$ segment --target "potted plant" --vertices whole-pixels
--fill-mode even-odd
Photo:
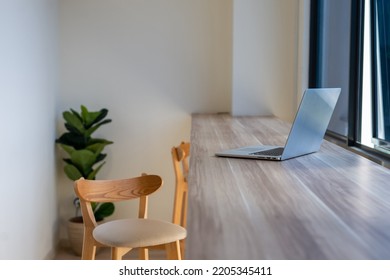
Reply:
[[[95,112],[89,111],[85,106],[81,105],[81,111],[78,112],[72,109],[63,112],[63,117],[65,121],[65,127],[67,131],[62,134],[55,142],[69,155],[62,160],[65,162],[64,171],[68,178],[74,181],[82,177],[86,179],[94,180],[99,171],[105,163],[106,154],[102,153],[105,147],[114,142],[100,138],[93,138],[92,135],[100,126],[111,122],[111,119],[105,119],[108,113],[108,109],[103,109]],[[76,208],[76,215],[68,221],[68,230],[69,240],[73,249],[77,255],[81,255],[83,226],[82,222],[82,218],[79,213],[79,205],[77,197],[74,201]],[[105,218],[113,214],[115,208],[113,203],[93,203],[93,209],[96,221],[101,221]]]

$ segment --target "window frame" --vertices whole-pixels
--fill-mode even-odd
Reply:
[[[390,168],[390,159],[389,155],[380,151],[361,144],[362,118],[362,97],[363,75],[364,25],[364,8],[365,0],[351,0],[351,18],[350,41],[349,83],[348,105],[348,131],[346,136],[327,130],[326,139],[372,160],[386,167]],[[309,87],[318,87],[320,83],[319,57],[321,56],[320,46],[321,42],[321,21],[323,17],[322,4],[324,0],[311,0],[310,13],[310,27],[309,70]],[[372,69],[375,69],[376,63],[375,59],[371,59]],[[375,130],[376,118],[372,117],[373,128]],[[372,84],[372,93],[376,88],[375,81]],[[375,50],[373,46],[375,40],[371,40],[372,50]],[[371,32],[373,32],[374,24],[371,24]],[[371,9],[371,15],[372,17],[375,9]],[[366,0],[371,2],[371,6],[375,0]],[[375,73],[371,74],[374,81]],[[375,107],[374,99],[371,106]],[[374,51],[370,54],[374,57]],[[375,98],[374,93],[371,97]],[[373,114],[377,113],[373,110]],[[374,130],[372,135],[374,137]]]
[[[376,11],[377,9],[377,0],[369,0],[371,7],[371,27],[370,25],[371,34],[376,34],[371,36],[371,47],[372,77],[372,110],[373,114],[372,125],[373,129],[372,138],[376,143],[379,147],[381,142],[388,144],[390,144],[390,141],[380,139],[378,135],[378,76],[378,70],[377,72],[378,67],[377,48],[378,47],[377,40],[378,39],[376,35],[377,33],[377,21],[378,19]],[[385,154],[390,155],[389,152],[384,152]],[[389,71],[389,69],[386,70]]]

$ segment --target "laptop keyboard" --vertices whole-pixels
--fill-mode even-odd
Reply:
[[[256,155],[273,156],[281,156],[283,152],[284,148],[282,147],[278,147],[280,148],[276,148],[268,150],[267,150],[251,153],[252,155]]]

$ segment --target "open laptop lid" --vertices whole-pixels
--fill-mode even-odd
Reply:
[[[319,88],[317,89],[307,89],[304,94],[296,115],[281,158],[283,160],[315,152],[319,150],[332,115],[341,91],[341,88]]]

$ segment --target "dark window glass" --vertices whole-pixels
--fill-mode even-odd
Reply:
[[[390,151],[390,0],[375,0],[373,12],[374,13],[373,20],[374,27],[373,30],[373,49],[374,71],[374,139],[373,141],[377,148]]]
[[[340,97],[329,125],[328,130],[342,136],[348,136],[348,115],[350,70],[350,44],[351,0],[317,0],[312,2],[312,24],[316,24],[315,34],[311,33],[312,39],[311,40],[312,47],[316,48],[315,52],[311,54],[311,63],[316,64],[311,66],[311,80],[310,87],[340,87],[342,90]]]
[[[390,148],[390,0],[311,0],[310,57],[309,87],[341,87],[342,93],[328,128],[328,135],[344,140],[347,145],[358,147],[372,159],[382,164],[387,165]],[[376,150],[372,149],[372,144],[366,141],[362,143],[362,122],[368,117],[362,115],[363,101],[363,84],[365,80],[363,68],[364,39],[371,41],[371,75],[368,83],[373,85],[369,93],[373,97],[372,108],[373,115],[368,118],[372,122],[372,131],[369,131],[368,139],[372,138]],[[365,23],[365,4],[370,4],[370,19]],[[364,34],[364,24],[370,22],[370,34]],[[367,126],[363,128],[366,135]]]

